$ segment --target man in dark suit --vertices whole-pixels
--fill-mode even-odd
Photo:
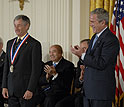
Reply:
[[[83,62],[85,66],[84,73],[84,81],[83,86],[84,96],[83,94],[84,107],[112,107],[112,101],[114,100],[115,94],[115,67],[117,59],[117,55],[119,54],[119,42],[116,36],[109,30],[108,25],[109,18],[108,16],[108,12],[105,10],[101,8],[98,8],[91,12],[90,17],[90,25],[93,29],[94,34],[95,33],[90,42],[89,47],[86,53],[84,52],[82,55],[82,51],[79,46],[76,48],[71,47],[71,49],[72,53],[73,53],[82,59],[82,64]]]
[[[75,92],[77,92],[73,94],[66,97],[58,102],[57,101],[56,107],[67,107],[65,106],[72,107],[83,107],[83,100],[82,102],[83,98],[83,89],[82,91],[83,81],[84,69],[84,65],[82,64],[80,60],[79,60],[77,64],[77,68],[75,69],[76,71],[76,75],[74,80],[74,84]],[[80,48],[84,51],[86,51],[90,42],[90,39],[83,39],[85,40],[81,40],[80,43]],[[76,46],[75,47],[76,49]]]
[[[40,77],[41,71],[40,72],[41,66],[40,68],[41,60],[41,46],[40,42],[39,42],[30,36],[27,32],[29,28],[30,24],[30,20],[27,16],[23,15],[19,15],[15,17],[14,22],[14,26],[17,37],[13,39],[8,41],[7,44],[5,60],[3,76],[2,89],[3,87],[2,95],[3,93],[4,98],[8,98],[8,103],[9,107],[35,107],[35,97],[37,93],[38,82]]]
[[[44,97],[44,107],[55,107],[56,103],[62,99],[70,94],[71,86],[74,73],[74,66],[72,62],[71,64],[71,62],[67,60],[62,57],[62,52],[63,54],[62,47],[59,45],[52,45],[50,48],[49,53],[51,61],[48,61],[45,65],[44,71],[40,79],[40,81],[41,85],[45,85],[46,86],[43,90],[42,94],[42,98]],[[43,95],[44,93],[44,96]]]
[[[81,61],[79,60],[77,64],[77,68],[75,80],[75,86],[76,88],[80,88],[80,91],[75,94],[75,102],[74,100],[75,104],[75,107],[83,107],[83,101],[82,103],[83,95],[83,83],[84,71],[85,73],[84,69],[85,67]],[[82,50],[82,51],[86,52],[86,51],[88,48],[90,41],[90,39],[85,39],[80,42],[80,47]]]
[[[4,99],[2,93],[2,85],[3,71],[4,64],[5,56],[5,52],[3,50],[3,41],[1,37],[0,38],[0,107],[4,107]]]

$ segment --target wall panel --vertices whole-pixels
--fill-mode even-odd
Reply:
[[[7,41],[12,38],[16,36],[15,32],[14,31],[13,20],[16,15],[20,14],[24,14],[31,18],[31,26],[29,30],[29,32],[32,36],[40,41],[42,45],[43,52],[43,60],[46,61],[50,58],[48,57],[49,47],[54,44],[60,44],[63,48],[64,53],[64,57],[74,62],[75,63],[77,62],[78,58],[71,54],[70,49],[70,45],[80,44],[79,43],[81,37],[79,32],[83,30],[81,29],[80,28],[80,6],[82,6],[80,3],[81,0],[27,0],[30,2],[25,2],[23,11],[20,10],[19,5],[19,1],[7,0],[0,0],[0,34],[2,37],[4,41],[4,49],[5,51],[6,43]],[[89,1],[85,0],[86,3],[86,1],[88,2]]]

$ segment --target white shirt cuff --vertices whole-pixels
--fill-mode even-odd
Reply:
[[[84,60],[85,54],[87,53],[82,53],[81,59]]]
[[[82,83],[84,82],[84,80],[80,80],[79,78],[79,82]]]
[[[56,73],[56,75],[51,79],[54,80],[58,77],[58,73]]]

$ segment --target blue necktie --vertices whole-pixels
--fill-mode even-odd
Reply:
[[[55,68],[57,64],[55,63],[53,65]]]
[[[97,33],[96,35],[93,42],[91,50],[92,49],[93,49],[94,46],[96,41],[97,41],[98,38]]]

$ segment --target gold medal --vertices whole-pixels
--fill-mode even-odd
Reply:
[[[10,67],[10,72],[13,72],[14,66],[12,64]]]

